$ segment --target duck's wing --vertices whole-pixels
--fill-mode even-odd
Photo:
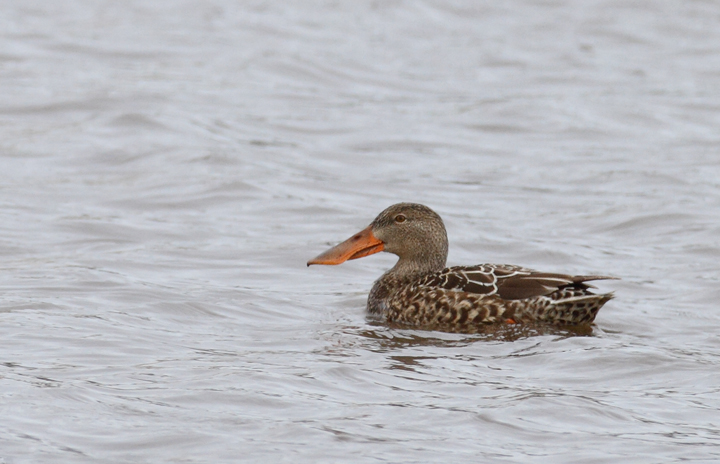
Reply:
[[[477,294],[494,295],[507,300],[516,300],[547,295],[565,287],[573,287],[585,289],[591,286],[584,282],[595,280],[614,279],[614,277],[593,275],[579,276],[541,272],[513,265],[483,264],[474,266],[462,266],[447,268],[424,277],[419,283],[421,286],[434,287]]]

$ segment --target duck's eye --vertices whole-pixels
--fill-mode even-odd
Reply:
[[[399,214],[393,219],[398,223],[402,223],[406,221],[406,217],[404,215],[400,214]]]

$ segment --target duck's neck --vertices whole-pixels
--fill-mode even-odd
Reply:
[[[395,265],[395,266],[385,273],[385,276],[391,276],[395,278],[404,280],[442,270],[445,266],[446,260],[446,253],[438,253],[431,255],[423,255],[414,259],[401,257]]]

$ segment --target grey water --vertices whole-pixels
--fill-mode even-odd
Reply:
[[[7,0],[0,19],[0,463],[123,463],[322,462],[649,463],[720,462],[720,3],[711,1],[443,1],[333,2],[193,1]],[[367,321],[363,308],[371,283],[395,261],[386,253],[332,267],[305,267],[308,259],[366,226],[384,208],[401,200],[428,204],[444,218],[450,238],[449,264],[510,263],[553,272],[613,275],[623,280],[599,282],[600,290],[616,292],[588,331],[507,329],[481,334],[457,334],[395,328]]]

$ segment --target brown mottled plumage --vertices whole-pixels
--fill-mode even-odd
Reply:
[[[501,322],[527,323],[534,322],[569,325],[591,323],[602,306],[614,296],[610,293],[597,295],[589,291],[587,281],[613,278],[604,276],[577,276],[540,272],[512,265],[486,264],[445,268],[448,249],[447,235],[441,218],[427,206],[409,203],[400,203],[387,208],[366,229],[308,262],[308,264],[339,264],[349,259],[355,259],[382,251],[393,253],[400,257],[396,265],[375,282],[369,295],[367,309],[371,316],[383,318],[388,321],[428,327],[446,326],[455,327]]]

